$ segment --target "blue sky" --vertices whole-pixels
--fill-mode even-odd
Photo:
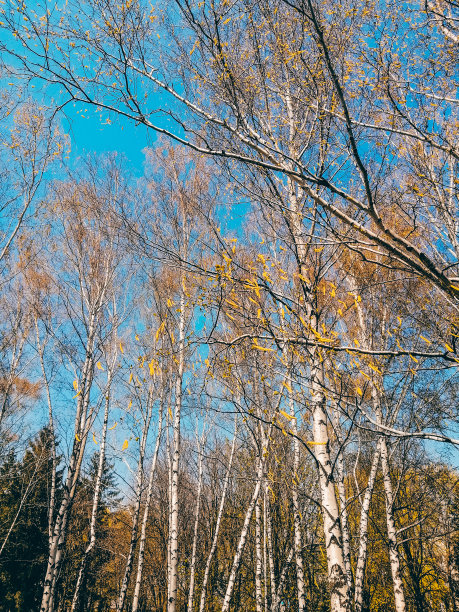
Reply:
[[[101,121],[101,115],[94,107],[68,104],[61,118],[63,129],[68,133],[71,140],[72,150],[68,162],[71,168],[79,157],[84,157],[90,153],[100,154],[114,152],[124,155],[135,175],[140,175],[143,169],[144,155],[142,151],[145,147],[154,145],[157,134],[141,125],[137,126],[131,121],[122,117],[111,117],[112,124],[105,123],[105,116]]]

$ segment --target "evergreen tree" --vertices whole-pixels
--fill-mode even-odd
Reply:
[[[0,469],[0,547],[2,551],[0,555],[0,611],[28,612],[38,608],[43,587],[42,583],[48,555],[48,535],[49,501],[52,473],[51,434],[46,427],[41,430],[25,452],[23,459],[18,461],[12,451]],[[61,471],[57,476],[57,491],[61,489]]]

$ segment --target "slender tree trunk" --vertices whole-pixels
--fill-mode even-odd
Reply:
[[[264,612],[268,612],[268,587],[267,564],[267,545],[266,522],[267,524],[266,515],[266,506],[267,505],[263,504],[263,572],[264,594]]]
[[[343,553],[348,585],[348,586],[351,591],[354,583],[353,578],[351,559],[351,552],[350,535],[348,519],[347,502],[344,479],[344,470],[342,453],[340,452],[336,462],[338,481],[338,488],[340,507],[340,512],[343,536]]]
[[[261,511],[259,499],[258,499],[255,508],[255,522],[256,532],[255,537],[256,559],[255,582],[256,589],[255,590],[256,608],[256,612],[262,612],[263,607],[262,596],[262,560],[261,539],[262,535],[261,530]]]
[[[204,610],[206,596],[206,592],[212,560],[217,547],[218,538],[226,497],[228,487],[229,483],[234,454],[236,442],[237,424],[237,420],[235,420],[235,428],[230,457],[225,477],[220,504],[211,547],[207,560],[202,585],[199,612],[203,612]]]
[[[223,603],[221,612],[228,612],[234,588],[236,577],[246,542],[250,523],[253,513],[260,491],[263,479],[264,465],[264,458],[262,454],[259,461],[259,466],[257,472],[257,481],[248,507],[246,513],[237,548],[234,558],[230,575]]]
[[[287,574],[288,569],[292,561],[294,554],[295,550],[295,546],[292,546],[289,550],[286,560],[282,568],[277,589],[276,591],[274,600],[271,607],[272,612],[280,612],[285,609],[285,605],[283,605],[283,595]]]
[[[394,499],[392,484],[390,474],[387,444],[385,438],[381,436],[380,443],[380,452],[386,503],[386,515],[389,549],[389,554],[394,591],[395,612],[405,612],[406,608],[404,589],[401,576],[400,559],[398,548],[396,529],[393,511]]]
[[[148,394],[147,405],[147,409],[144,427],[140,447],[137,474],[136,498],[133,516],[133,521],[131,529],[131,535],[129,552],[127,558],[121,589],[117,604],[117,612],[123,612],[128,588],[132,571],[136,546],[138,539],[138,530],[144,479],[144,467],[145,451],[151,420],[153,404],[153,393],[151,389]]]
[[[360,515],[359,538],[359,546],[356,570],[355,585],[355,612],[361,612],[363,604],[363,594],[367,556],[368,534],[368,527],[370,506],[380,458],[380,449],[378,444],[373,456],[370,472],[366,489],[362,503]]]
[[[198,460],[198,487],[195,512],[195,517],[193,538],[191,562],[190,573],[189,591],[187,608],[188,612],[192,612],[193,608],[195,575],[196,569],[196,556],[199,522],[202,487],[203,476],[202,453],[202,443],[200,444],[197,440],[199,457]]]
[[[264,487],[264,502],[266,521],[267,550],[269,569],[271,600],[271,605],[274,604],[276,596],[276,582],[273,547],[272,534],[272,525],[270,509],[269,493],[267,480],[265,478]]]
[[[159,409],[158,430],[149,478],[147,494],[142,522],[138,558],[137,569],[132,607],[132,612],[137,612],[139,601],[145,551],[146,541],[146,535],[149,511],[151,503],[151,499],[153,491],[153,484],[160,444],[162,428],[163,402],[161,401]]]
[[[170,583],[168,603],[168,612],[175,612],[177,599],[178,561],[178,531],[179,493],[178,488],[179,482],[180,454],[182,391],[182,386],[184,367],[185,316],[185,296],[183,289],[180,299],[179,342],[178,369],[177,374],[175,396],[175,409],[173,427],[173,447],[171,485],[170,545]],[[185,280],[182,277],[182,286]]]
[[[294,546],[297,582],[297,586],[298,608],[299,612],[304,612],[306,607],[303,560],[302,555],[302,545],[301,522],[298,493],[299,476],[298,474],[300,462],[300,449],[298,437],[298,432],[293,395],[293,391],[288,391],[289,395],[289,406],[291,419],[291,430],[294,436],[293,441],[294,452],[293,463],[293,468],[292,497],[294,516]]]
[[[102,434],[100,443],[99,460],[95,486],[90,524],[90,533],[89,542],[84,552],[81,562],[72,602],[71,612],[75,612],[78,605],[82,586],[85,575],[86,569],[96,542],[96,529],[97,515],[100,501],[101,487],[104,469],[105,461],[106,442],[110,401],[110,393],[112,378],[112,368],[110,367],[108,371],[104,416]]]

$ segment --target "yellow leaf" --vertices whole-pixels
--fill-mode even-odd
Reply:
[[[293,417],[289,414],[286,412],[282,410],[279,410],[279,411],[283,416],[289,420],[294,420],[295,417]]]
[[[291,388],[290,384],[285,381],[284,380],[283,384],[290,393],[292,393],[292,388]]]
[[[372,364],[370,363],[368,364],[370,368],[374,371],[379,374],[382,374],[380,370],[375,366]]]
[[[131,371],[129,379],[129,383],[131,383],[133,379],[133,374]]]
[[[99,360],[96,365],[98,369],[103,371],[104,369],[101,364]]]
[[[414,356],[410,354],[411,355],[409,355],[411,359],[417,363],[418,363],[418,359],[414,357]]]
[[[273,352],[274,350],[275,349],[260,346],[254,342],[254,343],[252,346],[252,348],[256,348],[255,349],[267,352]]]
[[[326,442],[320,442],[310,441],[306,441],[307,444],[312,445],[325,445],[328,443]]]
[[[73,386],[76,391],[78,387],[78,381],[75,379],[73,382]]]
[[[95,437],[95,435],[93,432],[93,442],[97,445],[98,443]]]
[[[124,354],[124,350],[121,342],[120,341],[119,346],[120,350],[122,354]]]
[[[360,387],[356,387],[356,389],[357,393],[361,396],[363,396],[363,393]]]
[[[115,424],[111,427],[108,429],[111,430],[115,429],[118,423],[119,422],[115,422]]]
[[[236,308],[239,308],[239,304],[238,304],[235,302],[231,300],[227,299],[225,299],[226,302],[232,306]]]
[[[426,342],[427,344],[431,344],[431,341],[422,335],[420,335],[420,338]]]
[[[72,399],[74,399],[80,395],[81,393],[81,389],[77,392],[78,393],[74,395]]]
[[[171,420],[173,420],[173,417],[170,405],[169,404],[168,409],[169,415]]]
[[[162,333],[164,329],[166,321],[164,320],[160,325],[156,333],[156,337],[155,335],[156,341],[157,341]]]
[[[139,341],[139,337],[136,333],[135,338],[135,340]]]
[[[446,349],[450,352],[454,352],[454,350],[449,344],[445,343],[445,345]]]
[[[123,451],[127,449],[128,447],[128,440],[126,439],[123,444],[122,448],[120,449]]]
[[[79,436],[78,435],[77,433],[75,436],[75,437],[78,442],[81,442],[81,440]]]

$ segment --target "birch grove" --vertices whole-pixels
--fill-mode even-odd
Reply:
[[[48,3],[7,0],[0,7],[1,140],[0,283],[0,611],[261,612],[379,612],[457,612],[459,597],[459,528],[458,433],[459,295],[457,57],[459,10],[455,0],[418,3],[293,0],[175,0],[168,2],[86,0]]]

